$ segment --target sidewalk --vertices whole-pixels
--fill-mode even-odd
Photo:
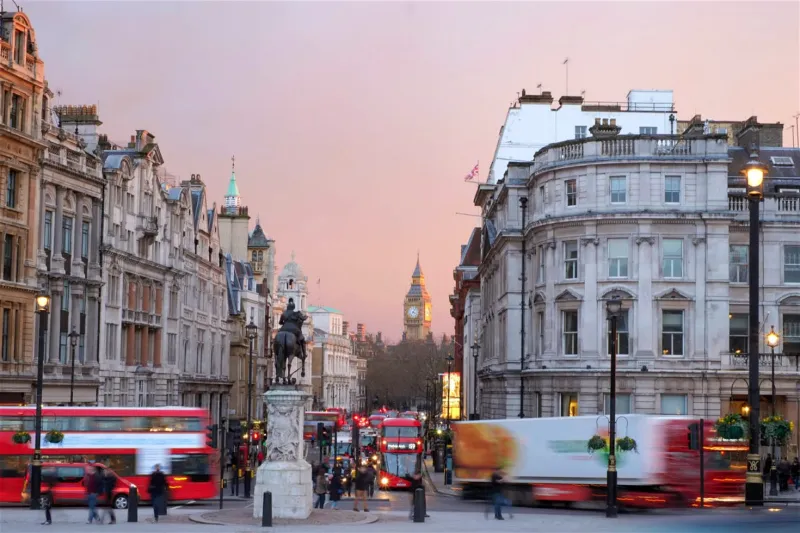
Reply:
[[[793,485],[791,485],[788,491],[780,491],[777,496],[769,496],[770,484],[771,483],[767,482],[764,489],[764,497],[766,502],[794,504],[800,504],[800,492],[794,489]]]
[[[433,462],[431,458],[425,458],[423,465],[425,478],[427,478],[432,489],[438,494],[455,497],[461,497],[461,491],[460,487],[449,485],[445,485],[444,473],[436,473],[433,466]]]

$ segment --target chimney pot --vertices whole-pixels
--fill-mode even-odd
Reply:
[[[599,126],[601,123],[601,119],[599,118],[595,118],[595,125]]]
[[[130,142],[135,142],[136,138],[136,136],[135,135],[131,135],[130,138]]]

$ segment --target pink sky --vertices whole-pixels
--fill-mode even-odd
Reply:
[[[112,139],[125,141],[136,128],[152,131],[162,149],[168,171],[184,179],[199,172],[208,185],[210,198],[221,204],[230,172],[230,156],[235,153],[238,183],[244,202],[276,241],[279,270],[294,250],[314,289],[321,278],[321,294],[311,294],[311,302],[340,308],[351,323],[361,322],[395,340],[402,332],[402,304],[419,249],[433,303],[433,328],[438,334],[454,332],[448,301],[460,248],[479,219],[455,215],[456,211],[479,213],[472,205],[474,186],[462,181],[478,159],[484,178],[509,104],[523,86],[532,92],[539,82],[557,98],[565,92],[563,58],[570,57],[570,92],[594,100],[623,100],[629,89],[674,89],[679,119],[698,113],[710,119],[739,120],[755,114],[762,120],[791,124],[800,109],[800,9],[797,3],[387,3],[25,2],[18,0],[33,22],[50,87],[64,91],[59,104],[98,104],[103,130]]]

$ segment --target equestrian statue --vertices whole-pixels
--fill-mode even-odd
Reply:
[[[306,342],[302,332],[302,324],[309,318],[303,312],[295,310],[295,304],[293,298],[289,298],[286,309],[279,320],[281,327],[273,342],[273,351],[275,355],[275,383],[287,384],[297,382],[292,377],[292,360],[296,357],[301,358],[301,376],[305,377]]]

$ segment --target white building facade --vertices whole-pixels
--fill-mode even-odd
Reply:
[[[314,336],[315,346],[321,347],[322,359],[321,387],[322,395],[321,401],[324,408],[335,407],[352,410],[356,395],[354,380],[357,376],[357,364],[353,355],[352,342],[344,330],[344,318],[341,312],[331,307],[321,306],[310,306],[308,312],[313,318],[315,327]]]
[[[676,126],[672,90],[630,90],[625,102],[586,102],[582,96],[562,96],[554,108],[552,94],[545,91],[538,95],[526,94],[524,89],[518,100],[508,111],[506,119],[501,131],[487,181],[494,184],[503,178],[509,162],[531,162],[535,153],[546,145],[564,140],[585,138],[589,136],[589,129],[597,118],[614,119],[621,128],[621,134],[664,134],[673,133]]]
[[[475,197],[485,216],[482,247],[480,344],[481,416],[487,418],[515,417],[520,412],[520,374],[525,380],[523,411],[527,416],[568,416],[604,413],[608,409],[609,335],[605,303],[616,295],[624,301],[618,324],[618,413],[691,414],[715,417],[729,408],[738,363],[728,353],[731,321],[747,298],[730,279],[730,255],[739,241],[747,242],[728,203],[728,147],[723,135],[703,135],[685,139],[669,136],[619,136],[620,128],[610,123],[593,127],[592,137],[550,145],[537,153],[533,164],[510,164],[506,179],[493,186],[482,186]],[[522,294],[522,238],[526,245],[526,287]],[[522,229],[520,197],[527,197],[528,217]],[[524,351],[520,344],[522,307],[526,334]]]

